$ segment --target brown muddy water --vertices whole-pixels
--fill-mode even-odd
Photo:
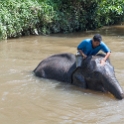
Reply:
[[[33,36],[20,38],[16,39],[12,39],[0,42],[0,124],[81,124],[85,123],[90,124],[124,124],[124,100],[117,100],[109,94],[105,94],[91,91],[84,91],[75,87],[70,85],[66,85],[60,82],[49,80],[41,79],[34,76],[32,72],[39,62],[45,58],[51,55],[65,52],[76,53],[76,47],[83,39],[88,38],[92,38],[95,33],[101,33],[103,37],[103,41],[109,46],[112,52],[110,59],[111,59],[111,62],[115,69],[116,76],[122,87],[124,90],[124,26],[114,26],[110,27],[105,27],[101,29],[95,31],[91,31],[79,33],[67,34],[62,34],[47,36]]]

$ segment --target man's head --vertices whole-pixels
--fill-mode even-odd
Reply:
[[[102,38],[100,34],[95,34],[93,38],[92,43],[93,47],[95,47],[99,46],[101,41],[102,41]]]

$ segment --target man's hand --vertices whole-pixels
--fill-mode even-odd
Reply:
[[[87,55],[83,54],[82,53],[83,59],[86,59],[87,57]]]
[[[79,52],[83,57],[83,59],[86,59],[87,57],[88,56],[84,54],[82,50],[78,50]]]
[[[109,59],[110,53],[109,51],[101,61],[100,63],[102,66],[106,64],[105,63],[107,59],[108,57]]]
[[[105,64],[105,60],[103,58],[100,63],[103,67]]]

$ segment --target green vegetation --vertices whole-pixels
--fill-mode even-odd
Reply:
[[[4,1],[0,1],[0,39],[5,39],[13,37],[18,37],[23,35],[38,34],[46,34],[63,32],[64,33],[70,32],[81,31],[98,28],[102,26],[107,25],[115,24],[124,20],[124,0],[2,0]]]

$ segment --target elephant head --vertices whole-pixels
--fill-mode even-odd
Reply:
[[[115,74],[114,69],[109,60],[106,61],[105,65],[101,65],[100,62],[103,57],[103,55],[98,55],[96,56],[90,56],[86,58],[83,62],[81,67],[76,69],[76,70],[73,74],[73,79],[72,83],[76,85],[80,86],[84,88],[92,89],[93,90],[97,90],[101,91],[106,92],[106,91],[111,93],[118,99],[122,99],[124,97],[124,93],[120,85],[115,76]]]

